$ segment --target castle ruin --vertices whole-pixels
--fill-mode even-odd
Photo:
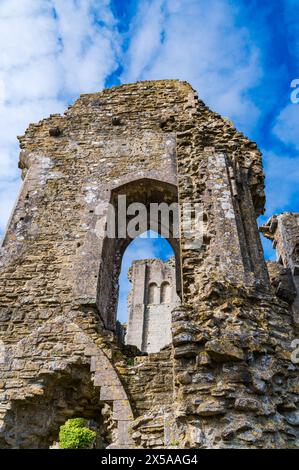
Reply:
[[[132,289],[129,295],[128,310],[129,308],[129,319],[126,338],[126,344],[137,346],[141,352],[154,353],[160,351],[163,347],[171,343],[171,312],[180,304],[180,299],[176,291],[176,282],[175,261],[173,257],[167,262],[163,262],[159,259],[151,259],[133,262],[129,274],[132,285]]]
[[[231,122],[208,109],[188,83],[175,80],[141,82],[107,89],[99,93],[82,95],[63,115],[53,115],[30,127],[19,139],[21,150],[19,164],[22,171],[23,184],[0,249],[0,448],[48,448],[57,439],[60,426],[70,417],[83,417],[94,421],[100,430],[103,448],[294,448],[298,443],[298,366],[292,357],[294,340],[298,335],[298,214],[280,214],[261,229],[276,245],[280,261],[266,265],[256,218],[264,212],[265,196],[261,153],[255,144],[235,129]],[[175,238],[171,229],[168,240],[175,254],[175,285],[179,301],[165,290],[171,301],[171,330],[155,344],[151,335],[153,324],[151,300],[156,298],[164,280],[162,275],[144,303],[132,295],[128,335],[134,345],[119,344],[116,337],[118,281],[123,253],[132,240],[130,236],[110,238],[106,234],[109,206],[117,208],[119,195],[126,195],[126,205],[134,203],[201,204],[204,237],[199,248],[183,235]],[[132,270],[144,270],[147,264],[139,261]],[[169,310],[160,314],[165,323],[170,321]],[[143,277],[138,275],[138,281],[145,286]]]

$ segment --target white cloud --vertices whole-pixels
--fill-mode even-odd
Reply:
[[[126,67],[123,77],[125,81],[135,81],[141,77],[146,79],[148,71],[161,47],[161,33],[163,29],[165,21],[165,16],[162,11],[164,0],[145,0],[140,2],[140,6],[131,26],[131,35],[130,46],[128,54],[128,61],[125,57]]]
[[[0,240],[1,238],[1,232],[3,232],[9,219],[13,205],[14,205],[16,196],[19,190],[20,184],[19,179],[14,181],[6,182],[2,182],[0,186],[0,198],[1,202],[0,219]]]
[[[266,151],[264,153],[264,161],[266,177],[266,181],[267,201],[266,206],[268,216],[281,212],[284,210],[297,209],[299,205],[298,185],[299,177],[299,157],[295,158],[285,157],[279,156],[272,152]]]
[[[1,0],[0,5],[0,172],[1,195],[0,216],[0,233],[2,230],[15,197],[17,184],[10,182],[15,180],[19,173],[17,169],[18,147],[16,136],[22,134],[30,122],[36,122],[52,113],[63,112],[67,105],[82,92],[98,91],[103,88],[106,77],[118,67],[119,38],[115,25],[115,20],[110,9],[108,0]]]
[[[107,75],[117,67],[116,54],[118,51],[118,42],[120,39],[116,31],[115,25],[116,23],[108,6],[109,2],[96,0],[69,1],[61,0],[52,0],[58,16],[57,25],[59,36],[61,40],[62,50],[59,56],[59,63],[64,73],[64,77],[65,81],[64,85],[67,92],[71,93],[99,91],[104,85]],[[105,21],[105,26],[99,26],[95,20]]]
[[[276,136],[286,144],[294,146],[299,151],[299,104],[289,104],[283,109],[277,117],[274,124],[273,131]]]
[[[210,0],[208,6],[205,0],[156,0],[152,1],[142,0],[139,11],[131,30],[132,38],[125,64],[125,70],[122,78],[126,83],[142,79],[177,78],[189,81],[199,93],[201,98],[216,111],[233,119],[240,128],[248,130],[255,122],[260,112],[248,96],[248,91],[257,84],[262,74],[258,52],[248,30],[236,26],[237,12],[232,6],[231,2]]]

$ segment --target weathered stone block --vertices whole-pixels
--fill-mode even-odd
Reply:
[[[120,382],[118,377],[115,371],[111,370],[104,370],[100,372],[99,371],[95,373],[93,382],[95,386],[119,386]]]
[[[116,441],[118,445],[124,445],[128,446],[133,443],[131,435],[129,431],[130,427],[130,421],[122,420],[124,421],[118,421],[117,428],[117,441]]]
[[[198,348],[195,344],[189,343],[187,345],[183,346],[176,347],[174,351],[174,358],[176,358],[176,359],[185,357],[188,358],[195,357],[198,353]]]
[[[177,375],[177,378],[180,383],[184,385],[190,384],[192,381],[192,377],[189,373],[188,370]]]
[[[220,402],[219,401],[207,400],[197,406],[195,413],[200,416],[207,417],[225,414],[226,410],[225,406]]]
[[[237,410],[244,411],[257,411],[261,410],[261,406],[260,402],[256,399],[248,397],[238,397],[235,402],[235,407]]]
[[[100,399],[104,401],[125,400],[127,399],[126,393],[121,385],[110,385],[106,386],[106,385],[101,387],[100,394]]]
[[[128,400],[114,400],[113,405],[113,419],[114,419],[118,421],[131,421],[133,420],[133,416],[130,404]]]
[[[205,348],[206,351],[214,361],[218,362],[235,361],[240,361],[244,360],[244,354],[242,349],[237,347],[230,341],[224,338],[212,340],[206,343]]]

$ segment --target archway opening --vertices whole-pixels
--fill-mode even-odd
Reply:
[[[111,191],[110,206],[111,211],[107,216],[107,233],[103,243],[102,255],[98,283],[97,305],[106,328],[117,332],[119,337],[124,339],[124,333],[117,322],[117,305],[123,305],[118,301],[119,283],[123,258],[127,248],[131,245],[131,251],[134,247],[134,241],[156,240],[156,244],[161,245],[161,237],[172,249],[172,253],[174,257],[175,289],[176,298],[181,297],[181,278],[179,233],[178,226],[179,215],[177,187],[169,183],[148,179],[140,179],[123,185]],[[148,257],[153,258],[152,253],[143,255],[142,259]],[[123,316],[119,310],[120,321],[124,320]],[[128,273],[123,273],[122,277],[126,277]],[[161,295],[159,285],[159,300]],[[165,251],[160,248],[161,254]],[[142,349],[142,343],[138,347]],[[123,312],[127,311],[122,307]]]
[[[0,441],[1,448],[10,448],[23,449],[37,448],[46,449],[58,443],[60,427],[70,418],[84,418],[96,431],[95,448],[105,448],[112,443],[114,429],[116,424],[113,420],[112,402],[101,402],[99,391],[92,383],[89,365],[78,363],[71,366],[67,369],[44,375],[36,386],[39,393],[25,399],[13,401],[6,419],[5,441]]]
[[[169,282],[168,281],[164,281],[161,286],[160,291],[160,303],[162,304],[166,304],[170,302],[171,298],[171,286]]]
[[[121,272],[119,279],[119,293],[117,317],[117,330],[119,342],[137,346],[142,352],[156,352],[171,341],[170,329],[171,325],[171,311],[180,301],[176,291],[176,271],[175,254],[169,242],[162,236],[152,231],[148,231],[132,241],[125,251],[122,260]]]

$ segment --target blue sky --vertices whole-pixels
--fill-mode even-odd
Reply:
[[[290,101],[292,79],[299,78],[299,0],[111,0],[0,0],[0,235],[3,231],[19,187],[18,148],[16,136],[23,133],[29,122],[35,122],[51,113],[62,112],[80,93],[98,91],[105,87],[145,79],[174,78],[188,80],[199,93],[200,97],[214,110],[231,119],[238,128],[258,143],[264,155],[267,201],[266,212],[261,221],[272,214],[287,210],[298,211],[299,149],[298,131],[299,105]],[[125,269],[134,257],[169,256],[169,249],[158,241],[142,240],[131,244],[124,260]],[[122,303],[121,311],[125,312],[126,285],[121,294]],[[274,256],[270,246],[265,242],[266,257]],[[126,275],[124,268],[121,278],[123,286]]]

